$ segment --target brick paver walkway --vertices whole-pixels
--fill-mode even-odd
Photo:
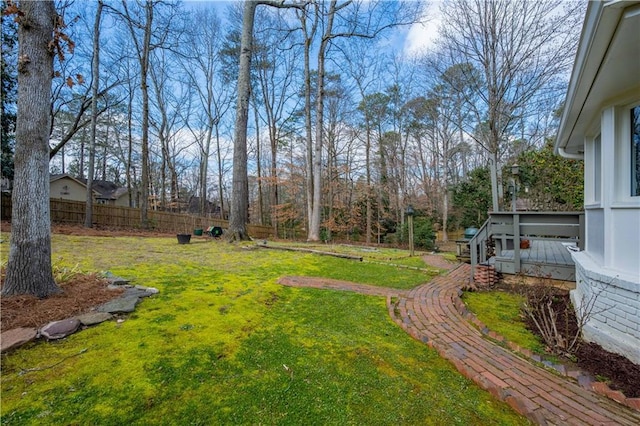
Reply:
[[[405,330],[414,338],[436,349],[441,356],[452,362],[461,373],[526,417],[539,424],[568,425],[640,425],[640,413],[593,392],[566,378],[557,375],[524,359],[483,337],[479,330],[464,317],[460,310],[459,288],[469,281],[470,273],[469,265],[463,264],[448,274],[437,277],[430,282],[408,291],[389,289],[317,278],[295,277],[286,277],[280,280],[283,285],[347,290],[386,297],[390,315]],[[392,296],[398,301],[392,304]]]

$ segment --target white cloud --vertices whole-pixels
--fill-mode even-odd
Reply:
[[[432,47],[437,36],[439,27],[441,22],[440,1],[434,1],[429,3],[427,8],[423,11],[422,22],[414,24],[410,27],[406,36],[404,47],[404,53],[407,57],[422,53]]]

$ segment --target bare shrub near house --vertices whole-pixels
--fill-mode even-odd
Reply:
[[[581,300],[574,306],[566,301],[566,291],[555,287],[549,278],[540,278],[536,284],[524,287],[524,295],[526,299],[522,306],[522,310],[525,316],[532,322],[542,338],[549,351],[556,355],[561,355],[569,357],[576,353],[580,344],[583,330],[588,321],[594,316],[603,312],[608,308],[597,308],[596,301],[605,288],[600,288],[589,296],[582,296]]]

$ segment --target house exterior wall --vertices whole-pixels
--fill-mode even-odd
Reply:
[[[597,262],[593,261],[586,252],[573,253],[576,269],[576,289],[571,292],[571,298],[578,317],[587,316],[588,321],[583,330],[583,339],[597,343],[607,350],[624,355],[634,362],[640,364],[640,288],[637,277],[623,275],[616,271],[604,268]]]
[[[116,201],[115,199],[115,205],[121,207],[129,207],[129,202],[128,195],[125,194],[117,199]]]
[[[86,187],[71,179],[67,178],[60,178],[50,183],[50,198],[62,199],[78,201],[86,201]]]
[[[629,115],[631,107],[640,104],[640,96],[636,102],[610,105],[603,108],[598,125],[594,127],[593,134],[585,138],[585,202],[586,244],[584,252],[572,253],[576,268],[576,289],[570,293],[578,318],[587,315],[588,321],[583,331],[583,336],[586,340],[595,342],[610,351],[622,354],[640,364],[640,196],[631,196],[631,139]]]

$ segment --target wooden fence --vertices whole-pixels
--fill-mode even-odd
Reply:
[[[192,233],[196,228],[205,230],[210,226],[218,226],[224,229],[229,227],[228,221],[216,218],[209,218],[192,215],[148,210],[149,228],[161,232]],[[141,229],[140,209],[100,204],[93,204],[93,225],[99,227],[121,229]],[[51,223],[78,225],[84,225],[86,204],[83,202],[58,199],[50,199],[50,205]],[[273,234],[273,227],[251,224],[246,227],[249,235],[255,238],[270,238]],[[1,219],[11,221],[11,198],[3,194],[1,202]]]

